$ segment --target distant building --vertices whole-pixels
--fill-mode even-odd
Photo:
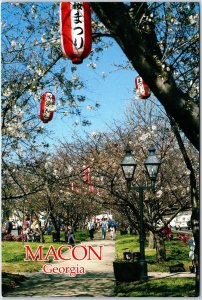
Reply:
[[[176,229],[180,229],[184,228],[187,229],[189,227],[187,223],[187,222],[191,220],[191,211],[186,211],[182,212],[178,213],[178,214],[175,219],[175,225]]]
[[[191,226],[189,221],[191,221],[191,217],[192,211],[190,210],[186,210],[188,211],[183,211],[178,213],[176,217],[172,219],[171,223],[170,221],[170,225],[172,228],[181,229],[189,229]],[[171,214],[166,214],[164,217],[164,218],[167,222],[172,216]],[[160,220],[159,219],[157,226],[163,226],[163,222]]]

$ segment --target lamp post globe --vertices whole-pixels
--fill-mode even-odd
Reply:
[[[135,170],[137,165],[132,155],[132,151],[129,145],[128,144],[125,150],[125,154],[120,164],[122,169],[123,173],[124,176],[127,181],[132,181],[134,176]]]
[[[147,173],[152,183],[155,183],[159,169],[161,163],[160,161],[155,154],[156,150],[152,144],[148,150],[149,153],[147,158],[144,163]]]

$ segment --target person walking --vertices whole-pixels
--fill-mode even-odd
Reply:
[[[68,226],[68,244],[73,244],[71,243],[75,244],[76,243],[74,234],[74,230],[73,230],[72,226]]]
[[[108,228],[108,224],[107,221],[103,220],[105,219],[103,218],[101,223],[102,235],[102,239],[105,239],[106,237],[106,232]]]
[[[192,266],[190,268],[191,273],[195,273],[195,261],[194,257],[195,243],[193,235],[192,235],[190,240],[189,241],[189,247],[190,249],[189,254],[189,258],[190,258],[192,262]]]
[[[17,223],[18,236],[19,235],[23,234],[22,233],[22,226],[23,224],[21,220],[18,220]]]
[[[89,236],[90,240],[93,240],[94,239],[94,235],[95,227],[93,222],[91,221],[89,222],[88,223]]]
[[[110,227],[110,236],[113,241],[115,237],[115,229],[113,225]]]

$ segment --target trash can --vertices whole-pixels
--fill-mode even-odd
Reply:
[[[119,282],[131,282],[139,280],[139,275],[140,273],[139,266],[138,262],[128,261],[123,262],[123,261],[121,262],[113,262],[114,273],[115,279]]]
[[[60,242],[60,232],[52,232],[52,238],[53,242]]]

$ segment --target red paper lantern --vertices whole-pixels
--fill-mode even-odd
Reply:
[[[89,172],[89,168],[87,164],[83,166],[84,176],[84,181],[88,183],[89,181],[89,176],[90,176]]]
[[[91,15],[90,3],[86,2],[82,3],[83,2],[62,2],[60,5],[60,22],[61,38],[62,50],[65,56],[71,59],[73,64],[78,64],[82,63],[83,59],[87,57],[91,51],[92,39]]]
[[[48,91],[43,94],[42,97],[40,105],[40,119],[45,123],[47,123],[52,120],[55,109],[56,111],[55,102],[55,97],[52,93]]]
[[[135,83],[137,96],[141,99],[148,99],[146,98],[150,97],[151,93],[149,86],[147,85],[143,79],[139,76],[138,75],[135,79]]]
[[[83,165],[84,176],[84,180],[87,184],[88,183],[89,186],[88,187],[89,192],[93,192],[94,190],[94,189],[91,178],[90,169],[88,165],[89,164],[84,164],[86,165]]]

